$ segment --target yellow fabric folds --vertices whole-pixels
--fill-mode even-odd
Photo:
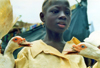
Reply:
[[[33,44],[32,47],[26,47],[21,50],[18,55],[18,58],[14,61],[16,62],[15,64],[15,68],[86,68],[86,66],[84,62],[83,57],[79,55],[64,55],[64,52],[60,53],[58,50],[53,47],[50,46],[46,44],[41,40],[38,40],[31,43]],[[73,43],[71,40],[69,44],[69,42],[67,42],[64,49],[68,46],[69,49]]]
[[[18,18],[19,17],[16,17],[13,13],[12,4],[11,6],[10,0],[0,0],[0,39],[4,38],[2,37],[4,36],[11,30],[16,22],[17,22]]]

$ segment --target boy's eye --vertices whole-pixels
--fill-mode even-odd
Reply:
[[[52,10],[51,12],[55,14],[60,12],[58,11],[60,10]]]
[[[71,12],[67,11],[64,13],[69,16],[71,14],[69,13]]]

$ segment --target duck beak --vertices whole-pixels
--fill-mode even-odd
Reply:
[[[24,47],[31,47],[31,44],[33,43],[25,41],[23,43],[22,41],[19,45],[19,46]]]
[[[78,54],[79,52],[72,49],[68,49],[63,51],[66,52],[65,55],[70,54]]]

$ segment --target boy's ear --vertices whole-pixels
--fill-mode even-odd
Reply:
[[[42,22],[46,22],[44,20],[44,13],[42,11],[40,14],[40,18]]]

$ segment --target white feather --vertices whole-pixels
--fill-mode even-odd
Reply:
[[[84,41],[89,43],[95,46],[99,46],[100,44],[100,31],[95,31],[91,33],[88,38],[84,39]]]
[[[83,42],[79,44],[84,44],[88,47],[87,48],[80,51],[79,54],[85,57],[97,60],[97,61],[100,60],[100,48],[99,50],[96,46],[89,44],[91,43]]]
[[[0,54],[0,68],[14,68],[14,64],[15,64],[13,53],[16,49],[20,48],[18,44],[12,41],[12,40],[14,37],[8,42],[8,44],[5,50],[4,55]]]

